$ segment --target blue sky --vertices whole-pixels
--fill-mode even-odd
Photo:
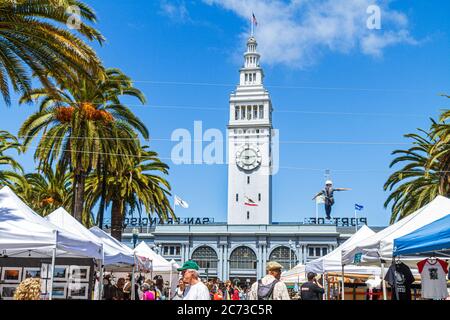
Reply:
[[[103,47],[96,47],[106,66],[119,68],[136,80],[136,84],[147,96],[149,106],[136,106],[136,101],[127,101],[148,126],[154,140],[150,144],[171,166],[169,179],[174,192],[191,204],[189,209],[176,209],[181,217],[214,217],[216,221],[226,221],[227,165],[173,165],[168,159],[175,143],[166,140],[176,128],[185,128],[193,132],[194,121],[202,121],[204,130],[218,127],[224,134],[228,119],[228,98],[238,81],[238,73],[249,27],[248,17],[253,10],[259,22],[256,32],[262,55],[262,64],[265,70],[265,84],[271,95],[274,107],[273,124],[280,132],[280,167],[295,167],[281,170],[273,179],[273,221],[299,221],[314,215],[315,206],[311,198],[323,186],[325,169],[330,169],[336,187],[350,187],[352,191],[336,194],[335,216],[352,216],[354,202],[365,206],[363,213],[372,225],[386,225],[391,213],[382,207],[387,195],[383,190],[383,185],[390,173],[391,150],[408,147],[402,135],[429,126],[429,117],[436,117],[441,109],[449,107],[449,101],[437,94],[450,91],[450,43],[449,39],[450,21],[446,15],[450,7],[450,3],[442,0],[422,1],[380,1],[382,30],[367,30],[361,27],[367,16],[364,7],[373,1],[336,2],[328,1],[235,1],[231,0],[177,1],[153,1],[137,0],[126,2],[101,0],[89,1],[99,15],[98,27],[108,40]],[[2,109],[1,128],[16,133],[24,119],[36,110],[33,106],[14,106]],[[31,151],[22,158],[27,171],[34,168]]]

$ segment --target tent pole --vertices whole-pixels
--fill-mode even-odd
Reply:
[[[50,285],[49,300],[51,300],[53,299],[53,291],[54,273],[55,268],[56,252],[56,243],[55,246],[52,250],[52,254],[51,271]]]
[[[135,254],[133,255],[134,263],[132,268],[131,281],[131,300],[136,300],[135,291],[135,272],[136,258]]]
[[[341,290],[342,300],[345,300],[345,287],[344,272],[344,267],[345,267],[343,263],[342,265],[342,286]]]
[[[103,296],[103,280],[104,276],[103,272],[104,264],[104,252],[102,248],[102,260],[100,261],[100,265],[99,282],[99,291],[98,289],[99,295],[98,300],[102,300]]]
[[[170,276],[169,281],[169,285],[168,296],[169,294],[168,299],[169,301],[171,296],[172,280],[172,274],[173,264],[171,262]]]
[[[382,282],[383,296],[383,300],[387,300],[387,293],[385,277],[385,273],[384,262],[381,262],[381,270]]]

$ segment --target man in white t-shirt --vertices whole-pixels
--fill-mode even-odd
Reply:
[[[200,280],[198,271],[199,267],[195,261],[189,260],[184,263],[182,267],[177,269],[177,270],[182,272],[183,281],[187,286],[184,295],[183,300],[210,300],[210,293],[208,289],[204,283]]]

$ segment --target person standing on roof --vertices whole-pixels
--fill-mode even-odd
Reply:
[[[347,191],[352,189],[346,188],[333,188],[333,184],[331,180],[327,180],[325,184],[325,188],[314,196],[312,200],[315,200],[317,197],[322,196],[324,197],[324,202],[326,215],[326,219],[329,220],[331,219],[331,213],[332,207],[335,203],[334,198],[334,192],[337,191]]]

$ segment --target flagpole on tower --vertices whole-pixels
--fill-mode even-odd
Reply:
[[[251,35],[253,38],[254,34],[254,16],[252,13],[251,22]]]

